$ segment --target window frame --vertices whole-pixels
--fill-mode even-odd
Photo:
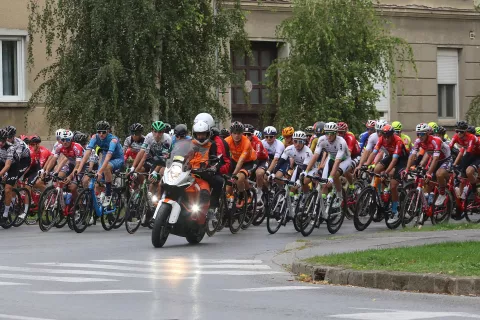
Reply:
[[[444,110],[438,104],[437,107],[437,116],[440,121],[453,121],[451,120],[458,121],[460,113],[459,89],[460,63],[459,64],[460,53],[458,48],[438,47],[437,50],[437,62],[436,60],[437,66],[437,105],[438,103],[440,95],[439,85],[454,85],[454,92],[455,96],[454,98],[453,117],[441,116],[438,111],[440,109]],[[456,56],[456,83],[452,83],[448,81],[440,81],[438,73],[438,66],[439,56]],[[456,55],[448,55],[447,53],[448,51],[452,52],[456,51]],[[449,113],[445,107],[445,114]],[[443,54],[441,53],[443,50]]]
[[[0,33],[0,102],[25,102],[25,92],[26,82],[25,78],[26,72],[26,59],[25,54],[26,36],[20,35],[3,35],[3,33]],[[17,41],[17,79],[18,95],[3,95],[3,63],[1,63],[3,57],[2,42],[5,41]]]

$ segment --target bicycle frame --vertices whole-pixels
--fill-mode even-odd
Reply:
[[[93,207],[95,211],[96,216],[99,217],[103,215],[104,214],[108,214],[116,211],[115,207],[109,210],[108,210],[100,205],[99,205],[97,197],[95,193],[95,184],[97,181],[96,177],[92,177],[90,180],[89,185],[90,192],[91,192]],[[62,198],[63,200],[63,195]]]

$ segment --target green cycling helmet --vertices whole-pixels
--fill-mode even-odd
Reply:
[[[166,125],[161,121],[156,121],[152,123],[152,130],[157,131],[165,131],[166,127]]]
[[[480,136],[480,127],[476,127],[475,130],[476,134],[475,132],[476,136]]]
[[[396,131],[402,131],[402,124],[398,121],[394,121],[393,123],[392,121],[392,126],[395,132]]]

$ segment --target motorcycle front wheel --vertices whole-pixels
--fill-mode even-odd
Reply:
[[[155,248],[159,248],[163,247],[169,235],[170,231],[170,227],[168,221],[171,213],[172,207],[170,204],[163,203],[159,209],[158,213],[157,213],[152,231],[152,244]]]

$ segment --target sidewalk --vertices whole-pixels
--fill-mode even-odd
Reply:
[[[312,277],[312,280],[324,280],[332,284],[351,285],[394,290],[406,290],[437,293],[445,293],[461,295],[480,295],[480,279],[469,277],[451,277],[430,274],[426,275],[400,272],[347,270],[342,268],[315,266],[308,265],[301,260],[319,255],[363,250],[422,245],[443,242],[480,240],[480,230],[461,230],[414,232],[402,232],[398,230],[373,233],[357,233],[340,236],[317,236],[309,237],[287,244],[285,250],[274,257],[273,262],[278,265],[284,265],[292,266],[292,272],[296,274],[306,274]]]

